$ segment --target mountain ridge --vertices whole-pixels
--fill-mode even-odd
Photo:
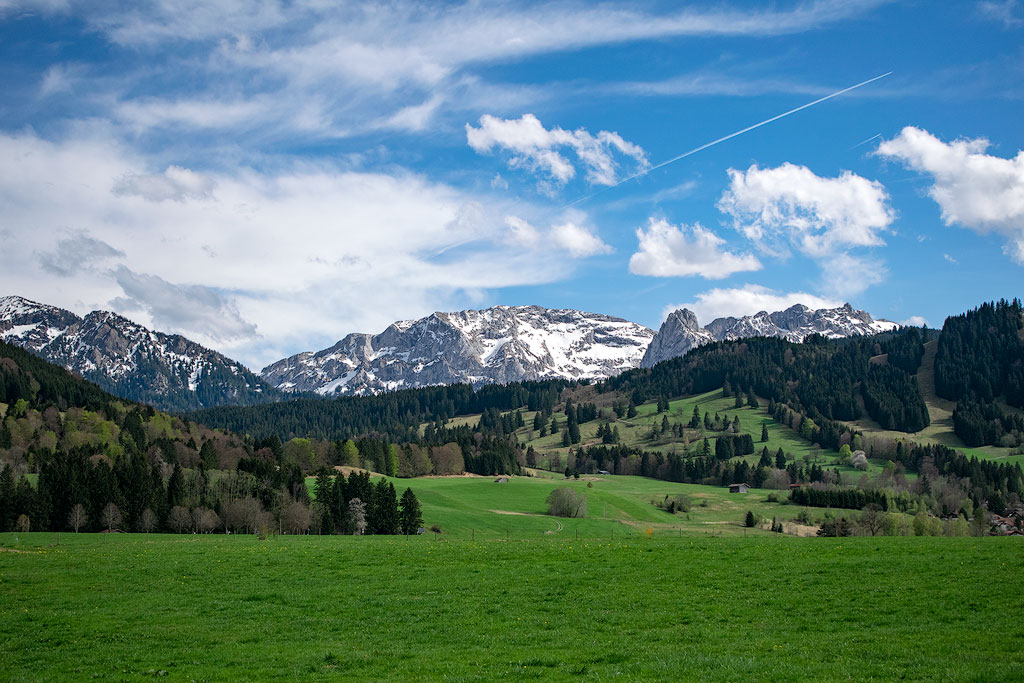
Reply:
[[[842,307],[813,309],[799,303],[783,310],[771,313],[764,311],[741,317],[720,317],[702,328],[694,312],[684,308],[671,312],[653,339],[639,367],[651,367],[664,360],[683,355],[692,348],[711,342],[763,336],[784,338],[798,343],[811,334],[820,334],[832,338],[869,335],[898,329],[899,325],[891,321],[873,318],[867,312],[853,308],[851,304],[845,303]]]
[[[496,306],[484,309],[434,313],[417,320],[396,321],[379,334],[351,333],[326,350],[300,353],[267,366],[259,373],[266,381],[284,391],[313,391],[322,395],[374,393],[412,387],[454,383],[485,384],[549,378],[601,379],[636,366],[654,334],[653,330],[620,318],[570,309],[548,309],[538,306]]]
[[[221,405],[242,405],[274,400],[279,393],[242,365],[181,335],[153,331],[114,312],[97,310],[80,317],[70,311],[17,296],[0,296],[0,337],[95,383],[108,392],[131,400],[149,403],[163,410],[190,410]]]

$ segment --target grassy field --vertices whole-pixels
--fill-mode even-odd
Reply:
[[[747,494],[730,494],[725,487],[680,484],[633,476],[595,476],[572,480],[543,477],[513,477],[503,485],[488,477],[423,478],[393,481],[400,492],[411,486],[422,504],[424,521],[427,526],[440,525],[445,535],[462,539],[506,538],[523,539],[547,537],[593,539],[607,539],[634,536],[692,535],[697,534],[739,535],[771,532],[742,527],[747,509],[769,521],[775,517],[797,530],[791,522],[803,507],[767,502],[768,490],[753,490]],[[555,518],[547,515],[546,497],[559,486],[570,486],[587,496],[587,516],[582,519]],[[689,513],[671,514],[656,507],[651,501],[678,494],[685,494],[693,504]],[[808,508],[813,517],[824,515],[824,510]],[[775,492],[785,499],[789,492]]]
[[[1023,631],[1019,619],[1024,578],[1024,555],[1015,539],[888,538],[798,539],[774,535],[755,538],[645,538],[598,542],[565,540],[497,541],[438,541],[433,538],[283,537],[261,541],[249,536],[64,535],[60,546],[50,534],[0,535],[0,680],[267,680],[585,679],[678,680],[869,680],[1016,681],[1024,678]]]

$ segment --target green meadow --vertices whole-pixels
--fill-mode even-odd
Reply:
[[[510,477],[507,483],[497,483],[493,477],[448,477],[393,480],[400,494],[408,485],[421,502],[425,526],[439,525],[444,535],[465,540],[492,538],[530,539],[555,537],[562,538],[612,539],[633,536],[691,535],[696,534],[739,535],[771,532],[744,528],[743,521],[747,509],[769,521],[774,517],[785,522],[791,521],[804,508],[767,501],[770,490],[753,490],[747,494],[730,494],[725,487],[682,484],[632,476],[583,476],[578,480],[540,471],[536,477]],[[580,519],[551,517],[547,513],[546,499],[553,489],[567,485],[587,497],[586,517]],[[684,494],[692,503],[688,512],[671,514],[654,506],[653,501]],[[822,516],[823,510],[807,508],[813,517]],[[777,495],[786,499],[788,492],[778,491]]]
[[[1024,557],[1017,539],[971,538],[800,539],[778,535],[751,537],[641,537],[578,541],[570,538],[470,541],[439,538],[304,536],[258,539],[250,536],[90,535],[54,534],[0,534],[0,680],[28,680],[394,680],[821,680],[1017,681],[1024,678],[1024,630],[1019,621],[1024,583]]]

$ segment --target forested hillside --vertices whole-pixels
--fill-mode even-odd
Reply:
[[[1017,413],[999,406],[1000,401],[1013,408],[1024,409],[1024,310],[1019,299],[1008,302],[1004,300],[985,304],[962,315],[947,318],[939,340],[935,363],[935,385],[938,396],[959,402],[953,416],[955,433],[969,446],[993,444],[1012,446],[1021,444],[1024,437],[1024,419]]]
[[[415,497],[400,506],[393,484],[384,480],[372,487],[366,475],[336,476],[331,480],[335,508],[311,507],[304,476],[332,464],[346,448],[297,438],[283,444],[275,437],[256,443],[114,397],[95,386],[10,344],[0,344],[0,530],[103,530],[201,532],[279,529],[298,532],[330,522],[330,529],[374,533],[399,533],[402,521],[410,517]]]
[[[693,350],[683,357],[669,360],[650,368],[632,370],[604,382],[601,387],[628,394],[636,404],[654,397],[699,394],[726,385],[739,394],[753,393],[805,415],[820,425],[836,420],[853,421],[866,414],[888,429],[915,433],[929,424],[927,408],[921,396],[914,375],[923,353],[923,339],[918,328],[907,328],[896,333],[835,341],[816,335],[798,343],[772,338],[757,338],[714,343]],[[885,362],[871,361],[887,354]]]

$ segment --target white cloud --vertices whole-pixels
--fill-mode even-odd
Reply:
[[[540,246],[541,242],[541,235],[540,231],[526,221],[516,216],[507,216],[504,223],[509,227],[509,232],[506,241],[510,244],[524,247],[532,249]]]
[[[783,310],[799,303],[813,309],[841,307],[842,302],[835,299],[825,298],[805,292],[780,292],[760,285],[748,284],[738,288],[716,288],[696,295],[696,301],[687,303],[668,305],[662,312],[662,319],[666,318],[671,312],[680,308],[687,308],[695,313],[700,323],[704,325],[719,317],[737,317],[755,314],[762,311],[773,312]]]
[[[839,253],[821,261],[822,278],[820,287],[821,291],[833,296],[847,300],[884,281],[888,273],[883,261],[866,257],[854,256],[844,253]]]
[[[630,273],[664,277],[697,275],[710,279],[721,279],[737,272],[759,270],[762,263],[752,254],[736,254],[722,249],[726,241],[696,222],[693,226],[674,226],[663,220],[651,218],[646,231],[642,228],[635,230],[639,242],[638,251],[632,255],[629,264]]]
[[[948,262],[952,264],[957,265],[959,264],[959,261],[948,253],[944,253],[943,258]]]
[[[588,183],[600,185],[613,185],[617,180],[617,164],[612,156],[615,152],[633,159],[641,170],[649,166],[642,148],[624,140],[616,133],[601,130],[595,137],[583,128],[570,132],[558,127],[547,130],[533,114],[524,114],[520,119],[502,119],[484,114],[479,121],[479,128],[466,124],[467,143],[480,154],[490,153],[496,148],[512,152],[508,164],[514,168],[522,168],[542,176],[544,181],[562,186],[576,175],[576,168],[558,149],[571,149],[585,170]]]
[[[730,186],[718,203],[719,209],[733,218],[734,226],[743,234],[769,251],[784,250],[786,242],[811,257],[827,257],[839,249],[884,245],[880,235],[894,220],[895,214],[888,204],[888,196],[881,184],[844,170],[837,178],[819,177],[806,167],[784,162],[780,167],[761,169],[755,163],[745,172],[729,168]]]
[[[573,222],[567,222],[554,226],[551,230],[551,235],[555,244],[567,251],[573,257],[580,258],[613,252],[612,248],[595,235],[588,229]]]
[[[984,154],[990,145],[987,139],[959,139],[946,144],[925,130],[907,126],[896,137],[879,144],[877,155],[898,160],[910,169],[933,176],[933,183],[928,195],[938,203],[945,225],[959,224],[980,234],[997,233],[1006,239],[1004,250],[1015,262],[1024,264],[1024,150],[1011,159]]]
[[[406,106],[390,116],[381,124],[381,128],[388,129],[403,130],[411,132],[419,132],[426,129],[444,101],[444,97],[440,95],[435,95],[422,103]]]
[[[921,316],[911,316],[906,319],[899,324],[906,326],[922,327],[928,325],[927,319]]]
[[[496,288],[556,281],[572,274],[574,257],[604,252],[608,247],[585,228],[585,213],[545,218],[545,210],[522,203],[500,203],[403,171],[359,173],[311,163],[265,171],[244,168],[232,174],[174,169],[153,173],[144,159],[109,137],[81,138],[55,143],[30,134],[0,136],[0,177],[0,224],[13,235],[0,250],[0,291],[15,292],[82,313],[117,302],[132,319],[162,331],[180,332],[257,368],[290,353],[325,346],[351,331],[379,331],[395,319],[419,317],[430,311],[461,308]],[[517,212],[558,226],[549,233],[558,249],[509,250],[505,218]],[[73,270],[75,255],[91,250],[94,258],[72,278],[40,277],[42,259],[53,270]],[[255,342],[241,335],[255,326],[262,337]],[[197,301],[202,309],[189,318],[188,301]],[[89,242],[66,240],[87,229]]]

